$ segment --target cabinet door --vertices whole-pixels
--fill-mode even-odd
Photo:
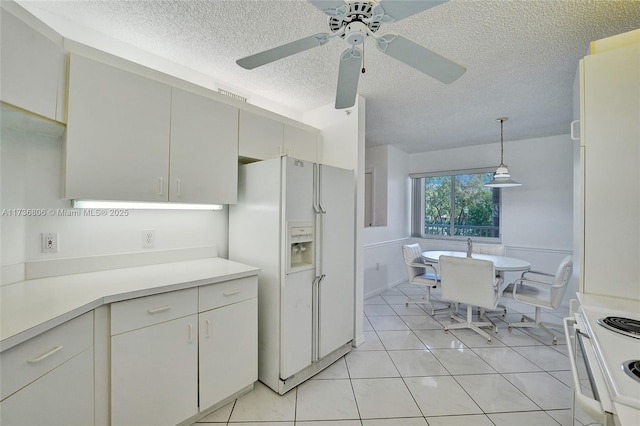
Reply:
[[[170,201],[194,203],[207,203],[234,204],[237,200],[238,134],[238,109],[199,95],[174,88],[172,92],[171,127],[170,184]]]
[[[253,383],[257,380],[257,299],[254,298],[201,313],[200,317],[200,410],[205,409]]]
[[[1,62],[2,68],[0,74],[1,99],[5,102],[54,120],[63,121],[62,112],[63,99],[58,99],[59,94],[64,93],[63,87],[59,87],[64,73],[64,55],[61,45],[49,39],[3,8],[0,14],[1,22]]]
[[[274,120],[245,110],[240,110],[239,119],[239,147],[238,156],[245,157],[259,160],[263,160],[279,156],[283,153],[283,123]]]
[[[0,424],[7,425],[75,425],[84,426],[94,424],[94,409],[93,348],[89,348],[81,353],[4,400],[0,404]]]
[[[113,336],[111,342],[111,424],[116,425],[175,425],[196,414],[198,397],[197,393],[198,369],[197,362],[198,358],[197,315],[178,319]]]
[[[141,201],[168,201],[169,142],[171,89],[168,85],[101,63],[71,54],[69,82],[68,119],[66,139],[66,198]]]
[[[285,124],[283,135],[285,153],[289,156],[298,159],[313,162],[317,162],[317,133],[308,131],[300,128]]]

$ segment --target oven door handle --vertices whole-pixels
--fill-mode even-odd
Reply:
[[[569,327],[576,328],[572,327],[577,323],[573,317],[568,317],[563,319],[567,346],[571,368],[572,378],[574,393],[575,403],[582,408],[585,412],[587,414],[599,423],[603,425],[607,424],[607,416],[600,402],[583,394],[581,388],[576,361],[576,352],[574,349]]]

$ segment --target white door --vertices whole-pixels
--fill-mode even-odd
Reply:
[[[321,215],[320,228],[317,237],[320,241],[320,264],[317,266],[324,277],[320,283],[318,299],[319,325],[319,357],[323,357],[339,347],[353,339],[354,310],[355,258],[354,250],[355,232],[355,184],[353,171],[320,165],[320,184],[321,206],[326,213]]]
[[[177,424],[197,413],[198,354],[197,315],[192,315],[113,336],[111,343],[111,421],[112,425],[152,425],[156,426]]]

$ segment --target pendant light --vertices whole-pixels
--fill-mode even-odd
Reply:
[[[508,120],[508,117],[501,117],[495,120],[500,122],[501,134],[501,162],[494,175],[492,180],[483,185],[487,187],[498,188],[511,187],[522,186],[522,184],[516,181],[512,180],[506,165],[504,164],[503,157],[503,150],[504,152],[503,143],[503,125],[504,121]]]

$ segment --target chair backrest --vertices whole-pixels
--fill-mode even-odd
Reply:
[[[439,260],[440,273],[441,277],[442,295],[444,299],[489,309],[496,308],[499,298],[499,289],[496,285],[496,279],[495,268],[493,262],[486,260],[447,256],[441,256]]]
[[[554,279],[552,284],[560,287],[552,287],[550,294],[550,303],[555,310],[561,303],[567,288],[572,272],[573,267],[572,256],[568,255],[562,260],[555,273]]]
[[[505,256],[505,246],[496,244],[479,244],[473,243],[472,250],[475,253],[500,256]]]
[[[403,256],[409,280],[412,281],[415,277],[423,274],[426,272],[426,268],[417,267],[410,265],[413,263],[421,263],[422,259],[421,255],[422,251],[420,245],[416,243],[412,244],[404,245],[402,247]]]

